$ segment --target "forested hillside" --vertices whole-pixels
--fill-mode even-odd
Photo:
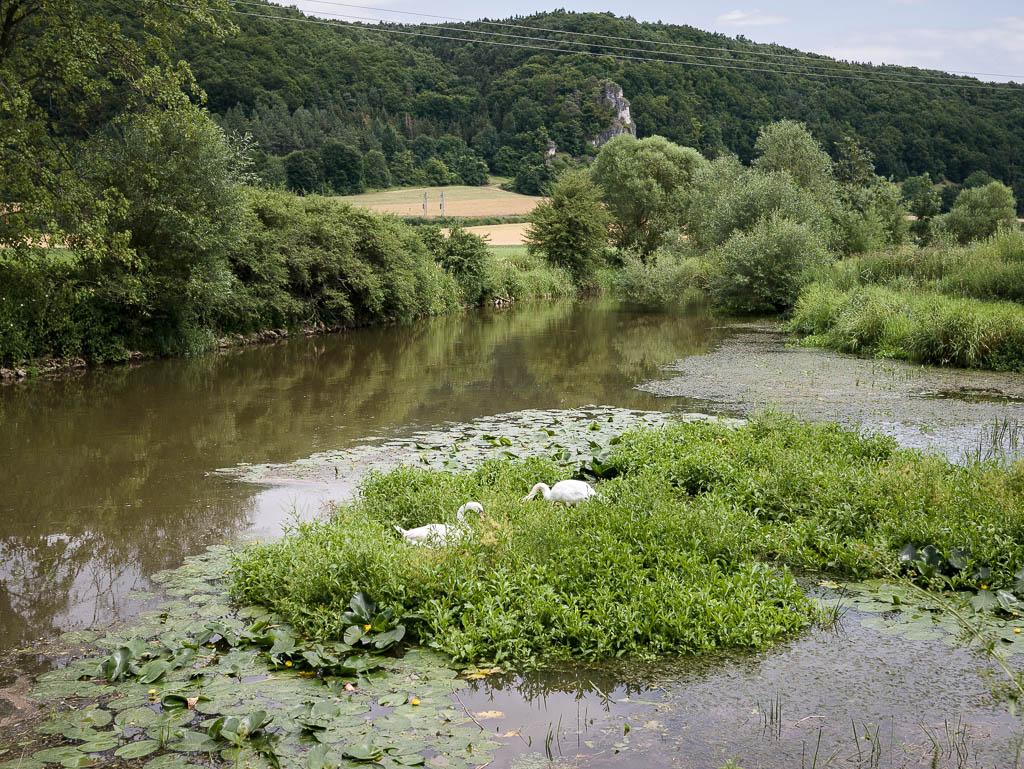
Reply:
[[[759,45],[682,26],[638,22],[606,14],[553,12],[508,21],[514,28],[475,23],[434,27],[388,26],[389,32],[305,21],[298,11],[251,3],[233,6],[246,15],[229,14],[240,32],[226,40],[190,38],[179,49],[207,93],[209,107],[227,129],[251,133],[268,156],[291,160],[263,160],[260,171],[272,181],[309,178],[306,185],[351,190],[364,186],[448,181],[481,182],[481,159],[493,173],[513,176],[523,171],[522,185],[542,185],[552,174],[544,155],[553,140],[559,152],[578,157],[593,151],[587,141],[612,121],[612,112],[600,94],[608,79],[622,86],[640,137],[658,134],[712,156],[728,151],[749,162],[758,130],[767,123],[787,118],[803,121],[835,157],[835,142],[849,135],[873,153],[878,173],[899,179],[922,173],[957,184],[979,169],[1011,185],[1024,201],[1024,86],[992,85],[935,71],[846,64],[773,45]],[[337,169],[351,169],[356,153],[362,159],[361,177]],[[540,28],[593,34],[570,37]],[[534,48],[567,48],[584,53],[540,51]],[[488,42],[466,42],[442,38],[468,36]],[[657,41],[659,47],[621,39]],[[521,37],[481,37],[480,32]]]

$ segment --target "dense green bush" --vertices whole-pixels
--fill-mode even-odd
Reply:
[[[1016,214],[1016,203],[1012,190],[999,182],[992,182],[984,186],[964,189],[958,196],[950,212],[936,221],[937,225],[949,231],[959,243],[964,244],[991,236],[1001,227],[1017,227]]]
[[[749,232],[737,231],[709,257],[713,265],[710,285],[712,298],[716,305],[732,312],[746,313],[773,312],[787,309],[792,306],[813,269],[826,263],[829,255],[816,234],[805,224],[772,215],[770,219],[761,219]]]
[[[637,254],[625,253],[621,269],[615,273],[614,290],[617,295],[626,301],[648,307],[657,308],[694,304],[702,300],[707,289],[711,267],[707,260],[696,257],[678,243],[674,247],[664,246],[658,249],[645,260]]]
[[[600,254],[608,240],[608,217],[600,201],[601,192],[584,170],[565,172],[553,186],[550,199],[540,202],[530,214],[526,240],[532,253],[540,253],[553,265],[567,269],[579,284],[588,283],[598,263]]]
[[[248,194],[252,214],[243,244],[231,253],[231,267],[236,280],[229,304],[216,320],[219,328],[238,332],[302,324],[345,326],[391,320],[404,320],[454,309],[461,305],[459,290],[454,278],[439,267],[415,231],[395,218],[377,215],[322,196],[300,198],[283,192],[254,189]]]
[[[601,497],[574,508],[553,510],[547,502],[519,500],[534,483],[563,477],[558,467],[544,460],[490,461],[473,473],[454,474],[405,468],[366,480],[359,501],[339,509],[331,520],[300,525],[280,542],[250,548],[235,563],[233,590],[238,600],[265,604],[302,632],[316,638],[338,638],[344,629],[340,611],[357,589],[368,592],[380,605],[414,613],[407,623],[411,637],[462,660],[514,662],[571,657],[593,659],[627,655],[650,657],[734,646],[761,647],[807,625],[814,615],[786,567],[821,569],[861,578],[900,568],[898,552],[906,544],[969,551],[972,563],[992,569],[988,586],[1009,588],[1024,559],[1024,464],[1007,469],[985,464],[954,466],[941,458],[897,449],[894,441],[831,425],[812,425],[768,415],[737,429],[699,423],[623,435],[609,461],[619,477],[600,485]],[[485,521],[472,520],[469,537],[454,547],[410,547],[390,528],[453,519],[456,508],[470,498],[483,502]],[[957,577],[959,587],[977,588],[970,570]]]
[[[481,237],[467,232],[459,226],[453,226],[446,237],[437,227],[421,231],[423,240],[436,262],[455,278],[461,289],[464,303],[475,306],[483,300],[486,287],[486,264],[490,257],[486,243]]]
[[[524,247],[491,247],[492,257],[488,260],[485,282],[485,298],[492,300],[505,301],[520,300],[574,298],[579,294],[571,272],[551,265],[540,258],[530,254]]]

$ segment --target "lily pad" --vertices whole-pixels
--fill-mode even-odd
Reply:
[[[149,755],[159,749],[160,744],[157,740],[149,739],[127,744],[115,751],[114,755],[122,758],[129,759],[141,758]]]

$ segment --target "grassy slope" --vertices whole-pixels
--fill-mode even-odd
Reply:
[[[398,188],[336,198],[347,203],[379,212],[393,213],[402,216],[422,216],[422,204],[424,193],[428,198],[428,217],[440,217],[440,194],[444,192],[446,205],[445,214],[450,217],[518,216],[528,214],[542,198],[517,194],[500,189],[496,186],[448,186],[440,187]]]

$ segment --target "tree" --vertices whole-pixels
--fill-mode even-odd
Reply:
[[[354,148],[333,139],[326,142],[320,152],[320,162],[324,180],[331,189],[337,193],[344,195],[361,193],[364,189],[364,178],[363,159],[359,152]]]
[[[910,213],[916,218],[910,229],[918,237],[927,238],[930,228],[931,219],[939,213],[941,204],[941,199],[932,182],[928,173],[917,176],[911,177],[903,181],[901,188],[902,199],[906,202]]]
[[[857,139],[851,136],[846,136],[835,144],[838,155],[834,165],[834,174],[837,181],[859,187],[869,186],[876,177],[872,153],[861,146]]]
[[[391,186],[391,176],[384,153],[379,150],[370,150],[365,156],[363,160],[363,174],[366,185],[372,188],[385,188]]]
[[[323,171],[320,160],[320,154],[313,150],[297,150],[286,156],[284,160],[288,188],[298,193],[311,193],[320,189],[323,184]]]
[[[942,224],[960,244],[992,236],[1000,226],[1016,226],[1016,202],[1011,189],[999,182],[992,182],[984,186],[966,189],[960,193],[950,212],[942,216]]]
[[[639,140],[628,134],[620,134],[605,144],[598,155],[592,170],[593,179],[599,186],[612,218],[612,236],[620,247],[637,249],[643,254],[649,254],[659,246],[668,230],[680,227],[691,181],[695,172],[707,162],[696,150],[674,144],[663,137],[655,136]]]
[[[983,170],[978,169],[974,171],[965,178],[962,186],[966,189],[985,186],[996,180],[989,174]]]
[[[436,228],[428,228],[423,237],[423,241],[436,260],[458,283],[462,291],[464,301],[471,306],[479,305],[484,297],[486,268],[489,257],[489,250],[484,239],[455,225],[446,237]]]
[[[754,167],[763,171],[787,171],[800,187],[815,191],[823,190],[833,182],[832,162],[802,122],[785,120],[763,126],[754,145],[759,156],[754,160]]]
[[[136,317],[140,330],[166,352],[187,352],[189,331],[206,325],[212,313],[226,298],[232,282],[226,255],[240,242],[246,213],[242,182],[248,181],[246,147],[230,139],[204,112],[194,107],[173,112],[153,107],[135,118],[124,130],[104,140],[94,183],[120,195],[121,203],[110,219],[111,238],[126,241],[133,258],[125,264],[107,258],[88,263],[91,282],[109,303]]]
[[[451,183],[451,175],[449,170],[445,163],[436,157],[429,157],[423,167],[423,173],[427,184],[431,186],[443,186]]]
[[[608,241],[608,217],[601,203],[601,191],[585,171],[573,170],[564,173],[553,186],[550,200],[540,202],[529,215],[530,226],[526,234],[526,240],[531,253],[540,252],[551,263],[569,270],[577,283],[585,283],[590,276],[601,249]]]
[[[87,178],[92,161],[89,154],[100,145],[83,141],[100,133],[110,123],[126,124],[148,104],[155,103],[168,110],[188,109],[189,96],[199,96],[187,64],[173,62],[168,53],[169,43],[183,34],[199,32],[225,33],[228,29],[214,21],[213,11],[231,7],[225,0],[140,0],[132,3],[130,18],[111,11],[108,5],[87,0],[2,0],[0,8],[0,150],[0,245],[19,249],[45,235],[79,249],[116,247],[106,234],[107,217],[118,205],[101,190],[92,189]]]

